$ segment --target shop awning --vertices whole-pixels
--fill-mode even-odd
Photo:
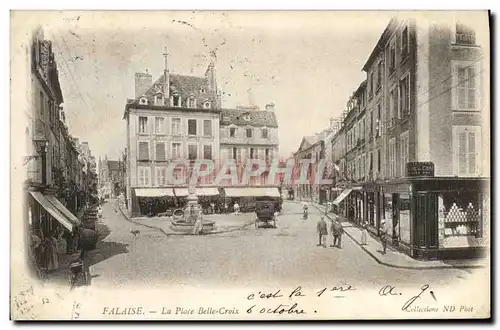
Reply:
[[[345,189],[333,202],[334,205],[338,205],[341,202],[351,193],[353,189],[349,188],[350,189]]]
[[[217,196],[219,195],[219,191],[218,188],[214,187],[199,187],[201,188],[196,188],[196,195],[199,196]]]
[[[45,197],[62,213],[70,220],[73,224],[78,226],[80,224],[80,220],[70,211],[55,197],[50,195],[46,195]]]
[[[72,222],[63,215],[42,193],[38,192],[34,192],[30,191],[30,193],[37,202],[53,217],[65,227],[69,230],[71,231],[73,230],[73,226]]]
[[[227,197],[273,197],[277,198],[281,197],[278,188],[274,187],[242,187],[240,188],[224,188],[226,198]]]
[[[137,197],[159,197],[174,196],[171,188],[157,188],[149,189],[139,188],[134,190]]]
[[[187,188],[174,188],[175,194],[178,197],[185,197],[189,195],[189,189]]]

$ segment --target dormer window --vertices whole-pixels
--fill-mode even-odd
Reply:
[[[250,121],[251,117],[250,118],[250,114],[246,113],[248,114],[244,114],[243,117],[243,119],[246,121]]]
[[[155,105],[159,106],[163,106],[164,104],[164,99],[162,94],[157,94],[155,97]]]
[[[205,93],[206,91],[204,87],[201,87],[200,90],[201,93]]]
[[[180,107],[181,105],[181,97],[177,95],[173,95],[172,98],[172,105],[175,107]]]
[[[141,97],[139,101],[139,104],[143,105],[147,105],[148,103],[148,101],[146,97]]]
[[[194,97],[190,97],[188,100],[188,107],[191,108],[196,108],[196,99]]]
[[[205,101],[207,102],[204,102],[203,106],[205,109],[209,109],[211,106],[210,102],[209,101]]]

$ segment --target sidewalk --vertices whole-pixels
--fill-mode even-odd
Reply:
[[[255,216],[252,212],[247,214],[233,215],[234,214],[220,215],[204,215],[204,219],[215,221],[215,230],[205,234],[216,234],[235,231],[244,229],[255,224]],[[172,218],[170,217],[143,217],[131,218],[127,215],[127,211],[123,209],[121,205],[117,205],[117,207],[126,219],[131,222],[148,228],[157,229],[167,236],[176,235],[190,235],[183,232],[177,232],[172,230],[170,226]]]
[[[488,267],[489,262],[487,258],[443,261],[439,260],[426,261],[413,259],[408,255],[398,251],[390,246],[387,247],[386,254],[381,254],[382,246],[379,239],[370,233],[368,232],[366,245],[361,245],[361,229],[350,222],[343,221],[342,224],[346,235],[350,237],[357,245],[380,264],[390,267],[406,269],[437,269],[460,268],[479,268]],[[325,207],[313,202],[307,202],[320,210],[324,215]],[[330,219],[332,218],[332,213],[328,213],[326,216]]]

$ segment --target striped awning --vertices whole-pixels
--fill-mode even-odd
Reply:
[[[80,220],[65,207],[57,198],[51,195],[46,195],[45,197],[54,205],[59,209],[58,210],[62,213],[76,225],[80,225]]]
[[[278,198],[281,197],[278,188],[274,187],[236,187],[234,188],[224,188],[225,196],[228,197],[274,197]]]
[[[56,206],[51,203],[42,193],[38,192],[30,191],[30,193],[37,202],[55,219],[70,231],[74,230],[73,229],[73,223],[64,215],[56,208]]]
[[[137,197],[161,197],[174,196],[172,189],[173,188],[154,188],[150,189],[142,188],[138,188],[134,190]]]
[[[334,205],[338,205],[340,203],[351,193],[353,189],[349,188],[350,189],[345,189],[333,202]]]
[[[217,196],[219,195],[219,191],[218,188],[214,187],[197,187],[196,190],[196,195],[199,196]]]

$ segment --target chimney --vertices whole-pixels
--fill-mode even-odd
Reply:
[[[207,78],[208,86],[209,90],[214,93],[217,94],[217,90],[216,75],[215,63],[215,59],[212,55],[212,58],[209,64],[205,73],[205,77]]]
[[[271,103],[266,104],[265,108],[267,112],[268,111],[274,111],[275,109],[275,105],[272,101]]]
[[[152,85],[152,76],[146,71],[146,73],[135,73],[135,98],[137,98],[143,95]]]

